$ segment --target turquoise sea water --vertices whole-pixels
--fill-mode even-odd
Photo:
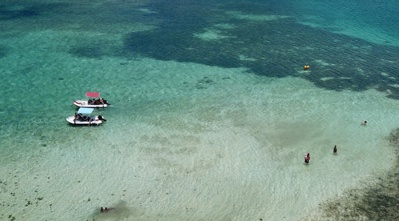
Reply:
[[[399,107],[398,58],[399,53],[398,18],[399,3],[395,1],[300,1],[294,0],[272,1],[153,1],[149,0],[69,1],[21,1],[0,2],[0,113],[2,121],[0,125],[0,220],[358,220],[397,220],[398,193],[397,111]],[[76,111],[71,101],[83,98],[86,91],[97,91],[112,104],[111,108],[95,110],[109,120],[99,127],[70,127],[64,119]],[[303,155],[308,152],[312,155],[310,165],[303,165]],[[99,207],[115,208],[108,213],[100,213]],[[338,155],[331,154],[333,145],[338,145]],[[370,122],[366,127],[359,124],[364,120]],[[307,72],[302,69],[306,64],[311,66]]]

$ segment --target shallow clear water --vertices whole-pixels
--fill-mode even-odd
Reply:
[[[226,3],[222,1],[196,2],[144,1],[44,2],[29,3],[18,1],[0,4],[0,92],[1,137],[0,174],[0,219],[35,220],[300,220],[324,217],[323,203],[347,197],[348,191],[355,189],[360,191],[372,187],[395,167],[397,158],[393,147],[386,137],[397,127],[398,92],[397,79],[397,38],[392,31],[396,24],[389,24],[389,16],[396,3],[386,2],[377,6],[342,2],[331,4],[318,1],[283,1]],[[110,108],[95,110],[109,120],[99,127],[70,127],[64,119],[76,111],[71,101],[83,98],[86,91],[97,91],[112,104]],[[309,152],[312,158],[309,165],[303,164],[303,155]],[[114,207],[109,213],[99,213],[99,207]],[[369,14],[377,14],[373,23],[367,20]],[[338,145],[338,155],[332,154],[333,145]],[[310,64],[310,70],[303,71],[304,64]],[[364,119],[369,122],[367,126],[359,125]]]

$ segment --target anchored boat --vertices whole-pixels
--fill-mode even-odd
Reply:
[[[66,118],[67,122],[73,125],[97,125],[101,124],[107,120],[100,115],[94,116],[96,115],[92,115],[94,108],[79,108],[78,112],[73,116],[68,117]]]
[[[80,107],[87,108],[105,108],[109,106],[110,104],[104,99],[100,97],[100,93],[98,92],[86,92],[86,97],[89,99],[85,100],[76,100],[72,103],[76,106],[82,108]]]

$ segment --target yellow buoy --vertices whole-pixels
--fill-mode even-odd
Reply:
[[[304,68],[304,70],[307,70],[311,67],[309,65],[305,65]]]

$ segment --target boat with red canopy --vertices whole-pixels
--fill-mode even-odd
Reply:
[[[86,92],[86,97],[89,99],[85,100],[76,100],[72,103],[76,106],[82,108],[80,107],[91,108],[104,108],[109,106],[110,104],[104,99],[100,97],[100,93],[98,92]]]

